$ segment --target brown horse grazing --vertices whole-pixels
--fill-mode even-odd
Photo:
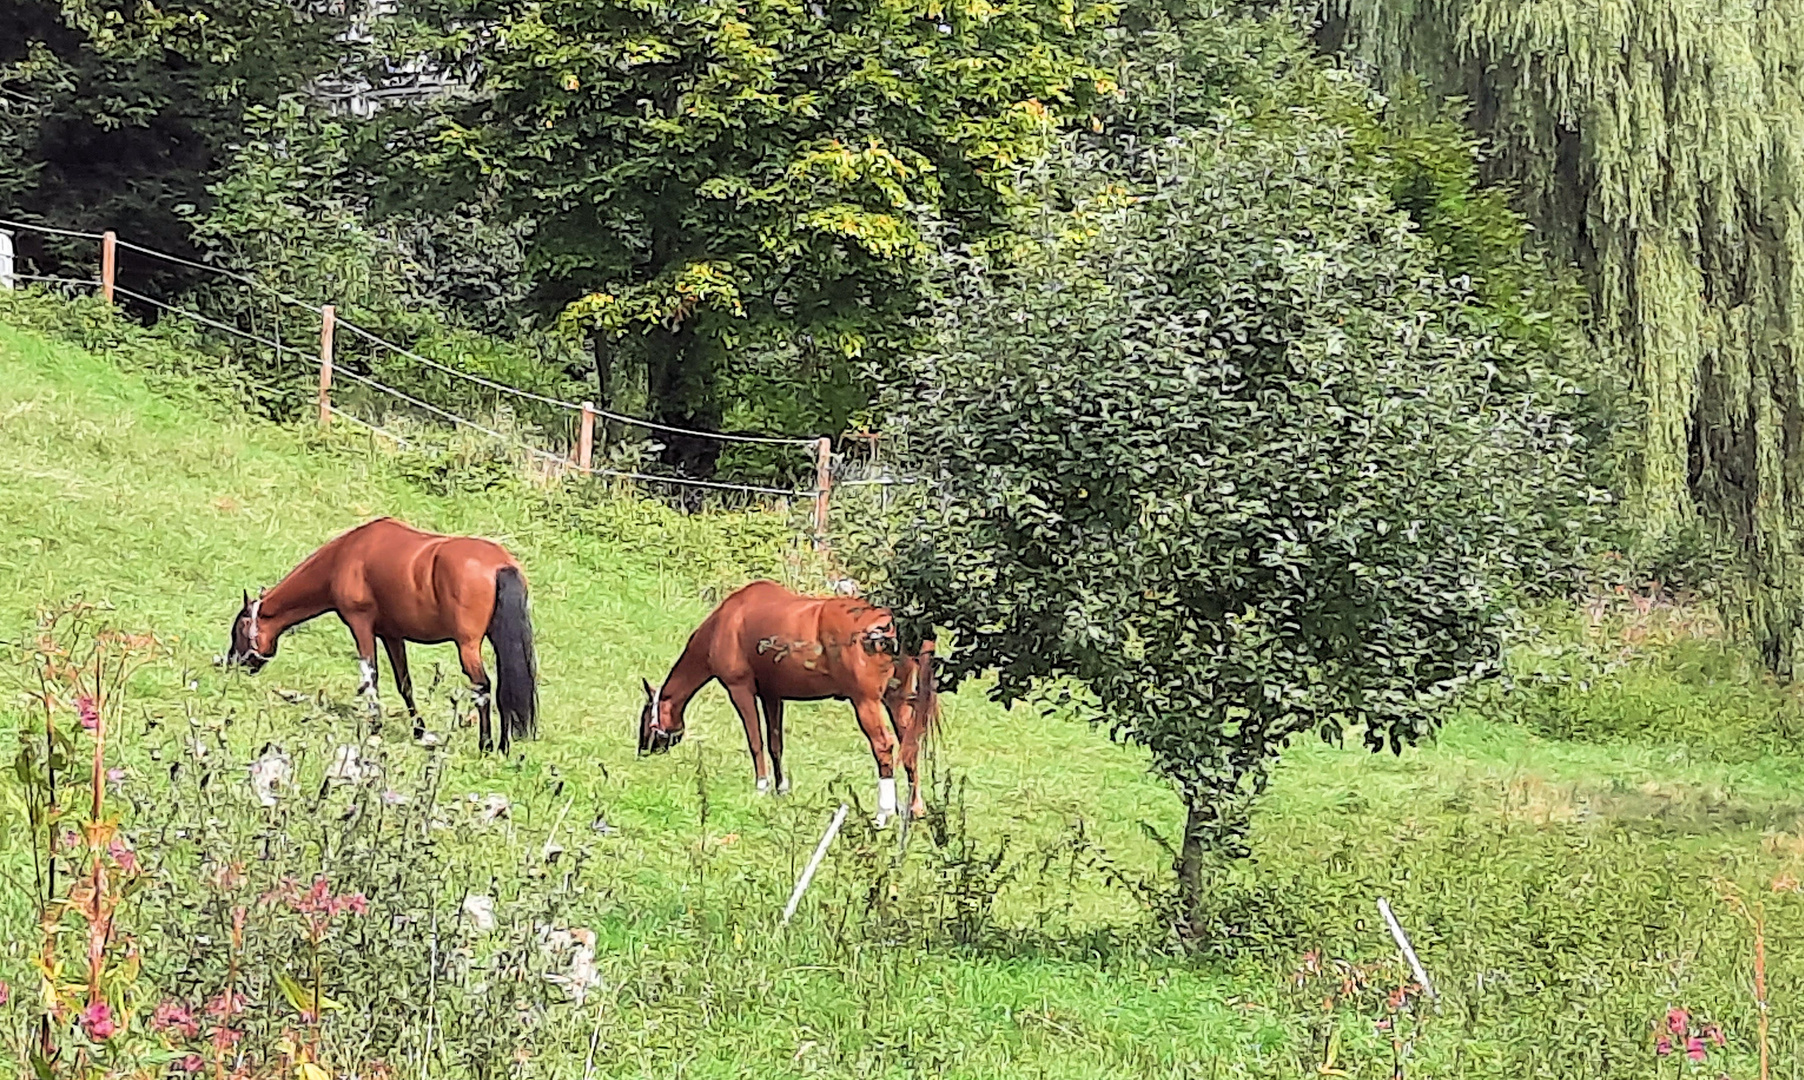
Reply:
[[[537,673],[525,578],[517,562],[504,548],[488,540],[423,533],[391,518],[380,518],[348,531],[317,550],[278,583],[253,600],[247,593],[232,626],[227,662],[257,672],[275,655],[279,636],[289,628],[329,612],[336,612],[353,635],[359,658],[361,686],[374,722],[380,722],[375,645],[380,639],[389,657],[393,678],[412,718],[416,739],[424,737],[407,666],[406,643],[434,644],[456,642],[462,667],[474,690],[480,723],[479,744],[482,751],[491,749],[489,677],[483,662],[481,640],[486,634],[494,648],[499,679],[494,697],[500,712],[500,748],[505,754],[512,739],[533,737],[537,726]]]
[[[743,722],[760,793],[771,790],[765,757],[767,744],[779,794],[790,788],[782,766],[784,701],[850,700],[875,758],[879,779],[879,825],[897,811],[893,758],[898,745],[884,725],[883,712],[888,712],[912,787],[911,814],[918,817],[926,812],[917,770],[921,739],[937,725],[939,713],[933,674],[933,642],[925,642],[917,657],[903,656],[891,612],[858,599],[805,597],[765,580],[746,585],[726,599],[700,624],[659,690],[644,682],[647,698],[640,717],[639,754],[664,752],[683,738],[685,708],[696,693],[710,681],[719,679]],[[763,705],[767,741],[760,738],[757,708]]]

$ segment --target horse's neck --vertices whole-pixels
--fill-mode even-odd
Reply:
[[[259,619],[276,634],[323,614],[333,608],[331,584],[334,562],[332,544],[310,556],[261,597],[258,610]]]
[[[659,694],[660,704],[666,708],[672,720],[681,720],[688,704],[695,695],[714,675],[705,660],[706,648],[686,648],[684,652],[665,680]]]

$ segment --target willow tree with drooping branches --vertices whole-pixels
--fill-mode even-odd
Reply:
[[[1733,615],[1743,620],[1775,672],[1791,674],[1804,639],[1804,304],[1804,220],[1798,189],[1804,160],[1804,4],[1796,0],[1566,0],[1556,3],[1509,0],[1330,0],[1321,41],[1371,65],[1383,85],[1397,89],[1421,81],[1441,99],[1463,99],[1471,123],[1493,143],[1493,172],[1516,187],[1523,207],[1561,254],[1582,268],[1592,297],[1596,339],[1629,369],[1644,407],[1636,448],[1637,500],[1654,543],[1680,535],[1696,521],[1712,526],[1741,553]]]

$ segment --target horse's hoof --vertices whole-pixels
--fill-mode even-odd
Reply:
[[[777,786],[777,794],[781,796],[790,794],[791,786],[789,779],[785,779]]]
[[[887,826],[892,815],[885,812],[881,812],[874,817],[873,822],[875,828],[882,829]]]
[[[759,778],[756,782],[756,790],[759,795],[766,795],[770,794],[770,781],[766,778]]]

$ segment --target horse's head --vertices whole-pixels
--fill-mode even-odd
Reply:
[[[641,679],[647,697],[640,715],[638,735],[638,752],[641,756],[665,752],[680,742],[684,733],[681,722],[675,719],[668,706],[660,707],[658,692],[648,681]]]
[[[230,643],[226,656],[226,664],[240,666],[255,674],[274,656],[277,646],[276,637],[265,627],[259,625],[259,613],[262,597],[252,600],[247,591],[243,593],[243,604],[232,625]]]

